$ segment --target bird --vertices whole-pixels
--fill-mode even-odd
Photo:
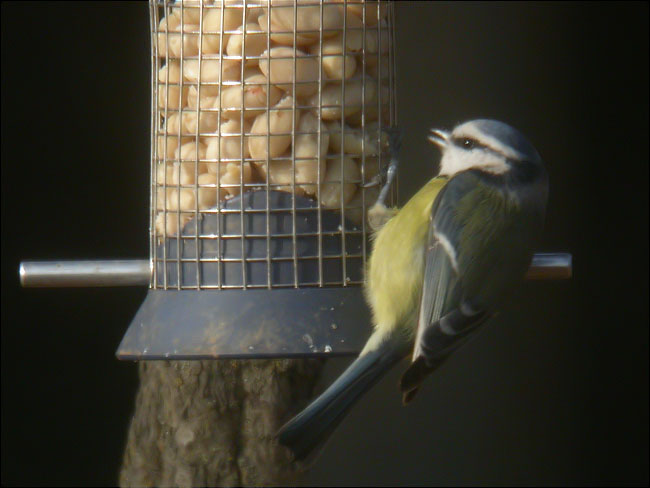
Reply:
[[[385,185],[368,215],[374,224],[373,247],[368,261],[364,294],[372,313],[373,331],[358,357],[323,393],[277,432],[278,442],[290,450],[295,461],[313,462],[327,440],[355,403],[395,365],[410,355],[411,363],[401,376],[399,388],[404,406],[413,401],[425,378],[436,369],[455,351],[476,334],[483,324],[506,305],[512,292],[524,278],[543,228],[548,194],[548,174],[537,150],[523,134],[506,123],[490,119],[476,119],[458,124],[450,131],[432,129],[428,139],[442,151],[438,175],[432,178],[399,210],[386,207],[384,200],[399,163],[394,150]]]

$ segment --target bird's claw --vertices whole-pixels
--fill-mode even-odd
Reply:
[[[382,183],[382,179],[381,175],[377,174],[371,179],[366,183],[362,185],[362,188],[370,188],[378,186]]]
[[[401,146],[402,136],[402,131],[397,127],[392,127],[385,130],[389,139],[390,154],[391,154],[390,162],[386,172],[386,181],[379,194],[376,204],[384,206],[387,198],[390,187],[396,175],[399,163],[398,153]]]

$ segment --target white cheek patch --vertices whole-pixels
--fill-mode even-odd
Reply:
[[[449,146],[444,153],[440,165],[440,174],[450,176],[470,168],[471,166],[469,158],[466,158],[462,151],[452,146]]]
[[[441,160],[440,166],[440,174],[451,177],[457,173],[473,168],[478,169],[494,174],[502,174],[508,171],[509,167],[505,160],[497,155],[481,149],[476,149],[469,151],[450,146],[445,152]]]
[[[470,152],[475,153],[470,158],[474,163],[472,166],[493,174],[502,174],[508,171],[509,167],[505,160],[484,150],[474,150]]]

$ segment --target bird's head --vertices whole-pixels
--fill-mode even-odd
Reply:
[[[458,125],[450,132],[433,128],[428,139],[442,150],[439,175],[451,177],[457,173],[470,169],[477,169],[494,174],[503,174],[515,169],[524,170],[528,172],[541,168],[543,164],[539,155],[530,142],[517,130],[504,123],[495,120],[483,119],[476,119]]]

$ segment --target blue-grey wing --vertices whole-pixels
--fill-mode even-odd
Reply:
[[[449,354],[465,343],[478,326],[491,316],[499,297],[525,273],[530,257],[528,224],[519,224],[518,212],[523,211],[516,202],[508,201],[508,196],[503,189],[493,184],[479,172],[466,171],[452,178],[439,194],[433,205],[425,254],[425,266],[412,365],[403,375],[400,386],[404,394],[404,402],[408,403],[413,397],[424,377],[444,361]],[[467,234],[473,236],[470,243],[466,238]]]
[[[428,339],[428,329],[439,321],[451,302],[455,301],[453,296],[457,289],[457,274],[453,264],[453,258],[444,242],[436,234],[433,215],[429,227],[425,255],[425,266],[423,276],[423,283],[419,309],[418,322],[413,351],[413,362],[420,356],[432,358],[438,353],[434,349],[443,344],[432,344]]]

